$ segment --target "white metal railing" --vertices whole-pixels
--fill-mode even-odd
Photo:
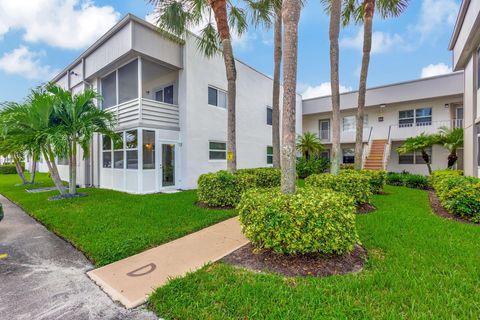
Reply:
[[[428,121],[417,123],[403,124],[391,125],[389,128],[389,140],[404,140],[410,137],[416,136],[422,133],[429,134],[433,134],[437,133],[441,127],[454,128],[463,128],[463,119],[454,119],[452,120],[432,121]]]
[[[139,98],[105,109],[115,114],[117,118],[117,122],[119,126],[130,124],[136,122],[144,124],[151,124],[169,128],[179,128],[179,106],[143,98],[137,99]]]

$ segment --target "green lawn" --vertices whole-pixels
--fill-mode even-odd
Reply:
[[[391,194],[375,196],[373,200],[379,211],[370,214],[358,216],[358,227],[361,240],[369,255],[368,262],[362,273],[324,278],[286,278],[272,274],[259,274],[239,269],[220,263],[210,265],[181,279],[176,279],[158,290],[150,299],[150,306],[160,316],[170,319],[413,319],[478,319],[480,315],[480,227],[444,220],[431,213],[426,192],[413,189],[387,186],[386,191]]]
[[[88,197],[70,200],[54,201],[47,201],[48,198],[56,193],[55,191],[43,193],[27,193],[24,186],[13,186],[20,182],[18,175],[0,175],[0,193],[19,205],[27,212],[41,222],[50,230],[71,242],[99,267],[132,255],[158,245],[180,237],[235,215],[234,210],[211,210],[195,207],[196,197],[195,191],[189,191],[173,194],[134,195],[102,189],[82,189],[78,191],[87,193]],[[52,185],[46,174],[38,174],[38,181],[42,183],[34,187],[42,187]]]

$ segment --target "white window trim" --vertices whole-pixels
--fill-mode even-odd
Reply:
[[[399,110],[398,115],[398,120],[397,125],[398,123],[399,128],[409,128],[418,126],[417,123],[417,118],[426,118],[431,117],[430,124],[426,125],[421,125],[421,127],[427,126],[431,126],[433,122],[433,107],[419,107],[421,108],[417,108],[409,109]],[[423,116],[417,117],[416,112],[422,109],[430,109],[431,111],[431,115],[429,116]],[[413,111],[413,117],[400,118],[400,112],[406,112],[408,111]],[[411,125],[400,124],[400,120],[405,120],[407,119],[412,119],[414,123],[411,123]]]
[[[208,161],[211,162],[226,162],[227,160],[227,152],[228,154],[227,147],[227,142],[225,141],[213,140],[209,140],[208,143],[208,155],[207,153]],[[211,151],[216,152],[225,152],[225,159],[210,159],[210,153]],[[224,143],[225,145],[225,150],[215,149],[210,149],[210,144],[211,142],[216,143]]]
[[[138,171],[139,169],[139,162],[138,164],[139,158],[139,152],[138,148],[139,138],[139,134],[138,129],[133,129],[129,130],[125,130],[124,133],[124,140],[125,138],[124,145],[124,153],[125,160],[124,158],[125,166],[125,170],[132,171]],[[135,148],[127,148],[127,143],[126,139],[127,135],[128,134],[126,133],[132,131],[136,131],[137,133],[136,139],[137,141],[137,147]],[[136,169],[130,168],[128,168],[128,159],[127,155],[128,151],[136,151],[137,153],[137,167]]]
[[[227,110],[228,108],[228,93],[227,91],[220,88],[212,85],[208,85],[207,92],[207,104],[212,107],[222,110]],[[225,93],[226,97],[226,104],[225,108],[220,106],[216,105],[213,105],[208,102],[208,89],[211,88],[217,90],[217,104],[218,104],[219,99],[219,95],[218,93],[221,92]]]
[[[413,163],[400,163],[400,156],[402,156],[402,155],[398,153],[398,165],[427,165],[424,163],[417,163],[416,158],[418,156],[422,157],[421,156],[421,152],[419,151],[414,151],[412,152],[413,158]],[[430,147],[430,155],[429,153],[430,159],[430,164],[432,163],[433,155],[433,147]]]
[[[267,105],[266,108],[266,116],[265,114],[266,124],[268,126],[272,126],[273,124],[273,109],[272,107]],[[271,110],[272,118],[272,122],[270,125],[268,122],[268,110]]]

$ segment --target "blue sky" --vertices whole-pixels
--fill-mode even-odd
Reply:
[[[29,0],[29,6],[22,5],[22,1],[0,0],[0,101],[11,100],[20,101],[27,95],[30,89],[45,81],[68,64],[125,14],[130,12],[143,18],[151,11],[151,7],[142,0]],[[411,0],[408,8],[401,17],[384,20],[376,16],[374,22],[374,33],[368,85],[374,86],[451,72],[451,55],[447,47],[461,0]],[[308,97],[329,94],[329,61],[328,18],[317,0],[308,0],[302,13],[299,31],[298,91]],[[247,34],[236,38],[234,42],[235,55],[241,60],[269,75],[273,73],[272,31],[250,29]],[[353,25],[342,29],[340,39],[340,80],[343,90],[357,89],[361,57],[362,27]]]

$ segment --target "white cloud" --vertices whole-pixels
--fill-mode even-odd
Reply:
[[[47,80],[53,76],[56,72],[50,66],[41,64],[40,57],[45,56],[45,52],[33,52],[23,45],[18,48],[13,50],[12,52],[6,53],[0,58],[0,70],[10,74],[16,74],[32,80]]]
[[[385,53],[392,49],[400,46],[405,47],[405,42],[401,35],[397,34],[398,33],[392,34],[384,32],[376,31],[372,35],[372,43],[371,54]],[[355,49],[361,51],[363,50],[363,39],[364,37],[362,28],[360,28],[356,36],[352,37],[345,37],[341,39],[340,44],[343,48],[348,48]]]
[[[459,8],[455,0],[423,0],[421,8],[420,17],[413,30],[420,34],[421,39],[423,40],[446,25],[450,29],[455,24],[456,18]]]
[[[323,83],[322,83],[317,86],[313,86],[302,84],[298,84],[298,88],[300,92],[301,90],[303,99],[306,99],[318,97],[331,95],[331,83],[329,82],[325,82]],[[352,88],[341,85],[340,86],[340,93],[352,91]]]
[[[423,68],[422,69],[421,74],[421,78],[431,77],[439,75],[447,74],[452,72],[452,68],[443,63],[440,63],[436,64],[431,64]]]
[[[96,6],[92,0],[29,0],[27,5],[24,1],[12,0],[0,0],[0,38],[12,29],[18,29],[23,31],[23,40],[34,43],[43,42],[51,46],[68,49],[80,49],[90,45],[116,23],[119,18],[119,13],[115,11],[113,7],[109,6]]]

